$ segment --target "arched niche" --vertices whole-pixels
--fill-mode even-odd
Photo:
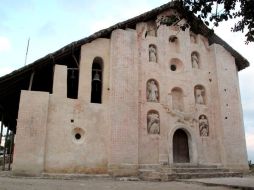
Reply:
[[[190,33],[190,42],[194,44],[197,44],[197,38],[196,34],[195,34],[191,32]]]
[[[160,134],[160,119],[159,112],[155,110],[151,110],[147,112],[147,133],[150,134]]]
[[[169,63],[169,67],[170,71],[175,72],[181,72],[183,69],[183,64],[181,60],[177,58],[172,58]]]
[[[150,44],[149,47],[149,62],[157,62],[158,58],[157,49],[156,45],[152,44]]]
[[[175,109],[173,110],[184,111],[184,107],[183,92],[181,88],[177,87],[176,87],[171,90],[172,102],[172,108]]]
[[[178,37],[175,35],[171,35],[169,38],[169,43],[170,51],[173,51],[178,53],[180,50],[180,45]]]
[[[191,58],[192,68],[195,69],[200,69],[200,64],[201,64],[200,60],[200,56],[198,52],[195,51],[191,53]]]
[[[206,93],[205,88],[201,85],[196,85],[194,88],[195,103],[197,104],[204,105],[205,105],[207,100],[206,99]]]
[[[155,21],[156,20],[153,20],[149,21],[145,24],[147,24],[147,34],[148,36],[152,36],[156,37],[157,35],[157,25]]]
[[[103,78],[103,59],[100,57],[95,57],[92,64],[91,85],[91,103],[102,103],[102,96]]]
[[[147,101],[150,102],[159,102],[159,86],[158,82],[154,79],[149,79],[146,84],[146,89]]]

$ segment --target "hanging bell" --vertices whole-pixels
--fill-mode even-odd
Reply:
[[[97,81],[100,82],[101,81],[100,78],[99,74],[96,72],[94,76],[93,81]]]

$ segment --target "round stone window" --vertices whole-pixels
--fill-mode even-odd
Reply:
[[[177,67],[175,64],[171,64],[170,67],[171,71],[176,71]]]
[[[84,138],[85,134],[85,131],[81,128],[78,127],[74,128],[72,132],[73,140],[75,143],[82,143],[84,141],[85,137]]]

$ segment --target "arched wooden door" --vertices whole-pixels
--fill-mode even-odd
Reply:
[[[189,154],[188,137],[186,133],[181,129],[179,129],[175,131],[173,138],[173,162],[176,163],[189,163],[190,161]]]

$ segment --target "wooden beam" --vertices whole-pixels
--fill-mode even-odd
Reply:
[[[29,86],[28,90],[31,91],[32,88],[33,80],[35,72],[32,72],[30,77]]]
[[[0,145],[1,145],[3,133],[3,127],[4,123],[3,122],[4,118],[4,114],[3,112],[1,118],[1,122],[0,135]]]

